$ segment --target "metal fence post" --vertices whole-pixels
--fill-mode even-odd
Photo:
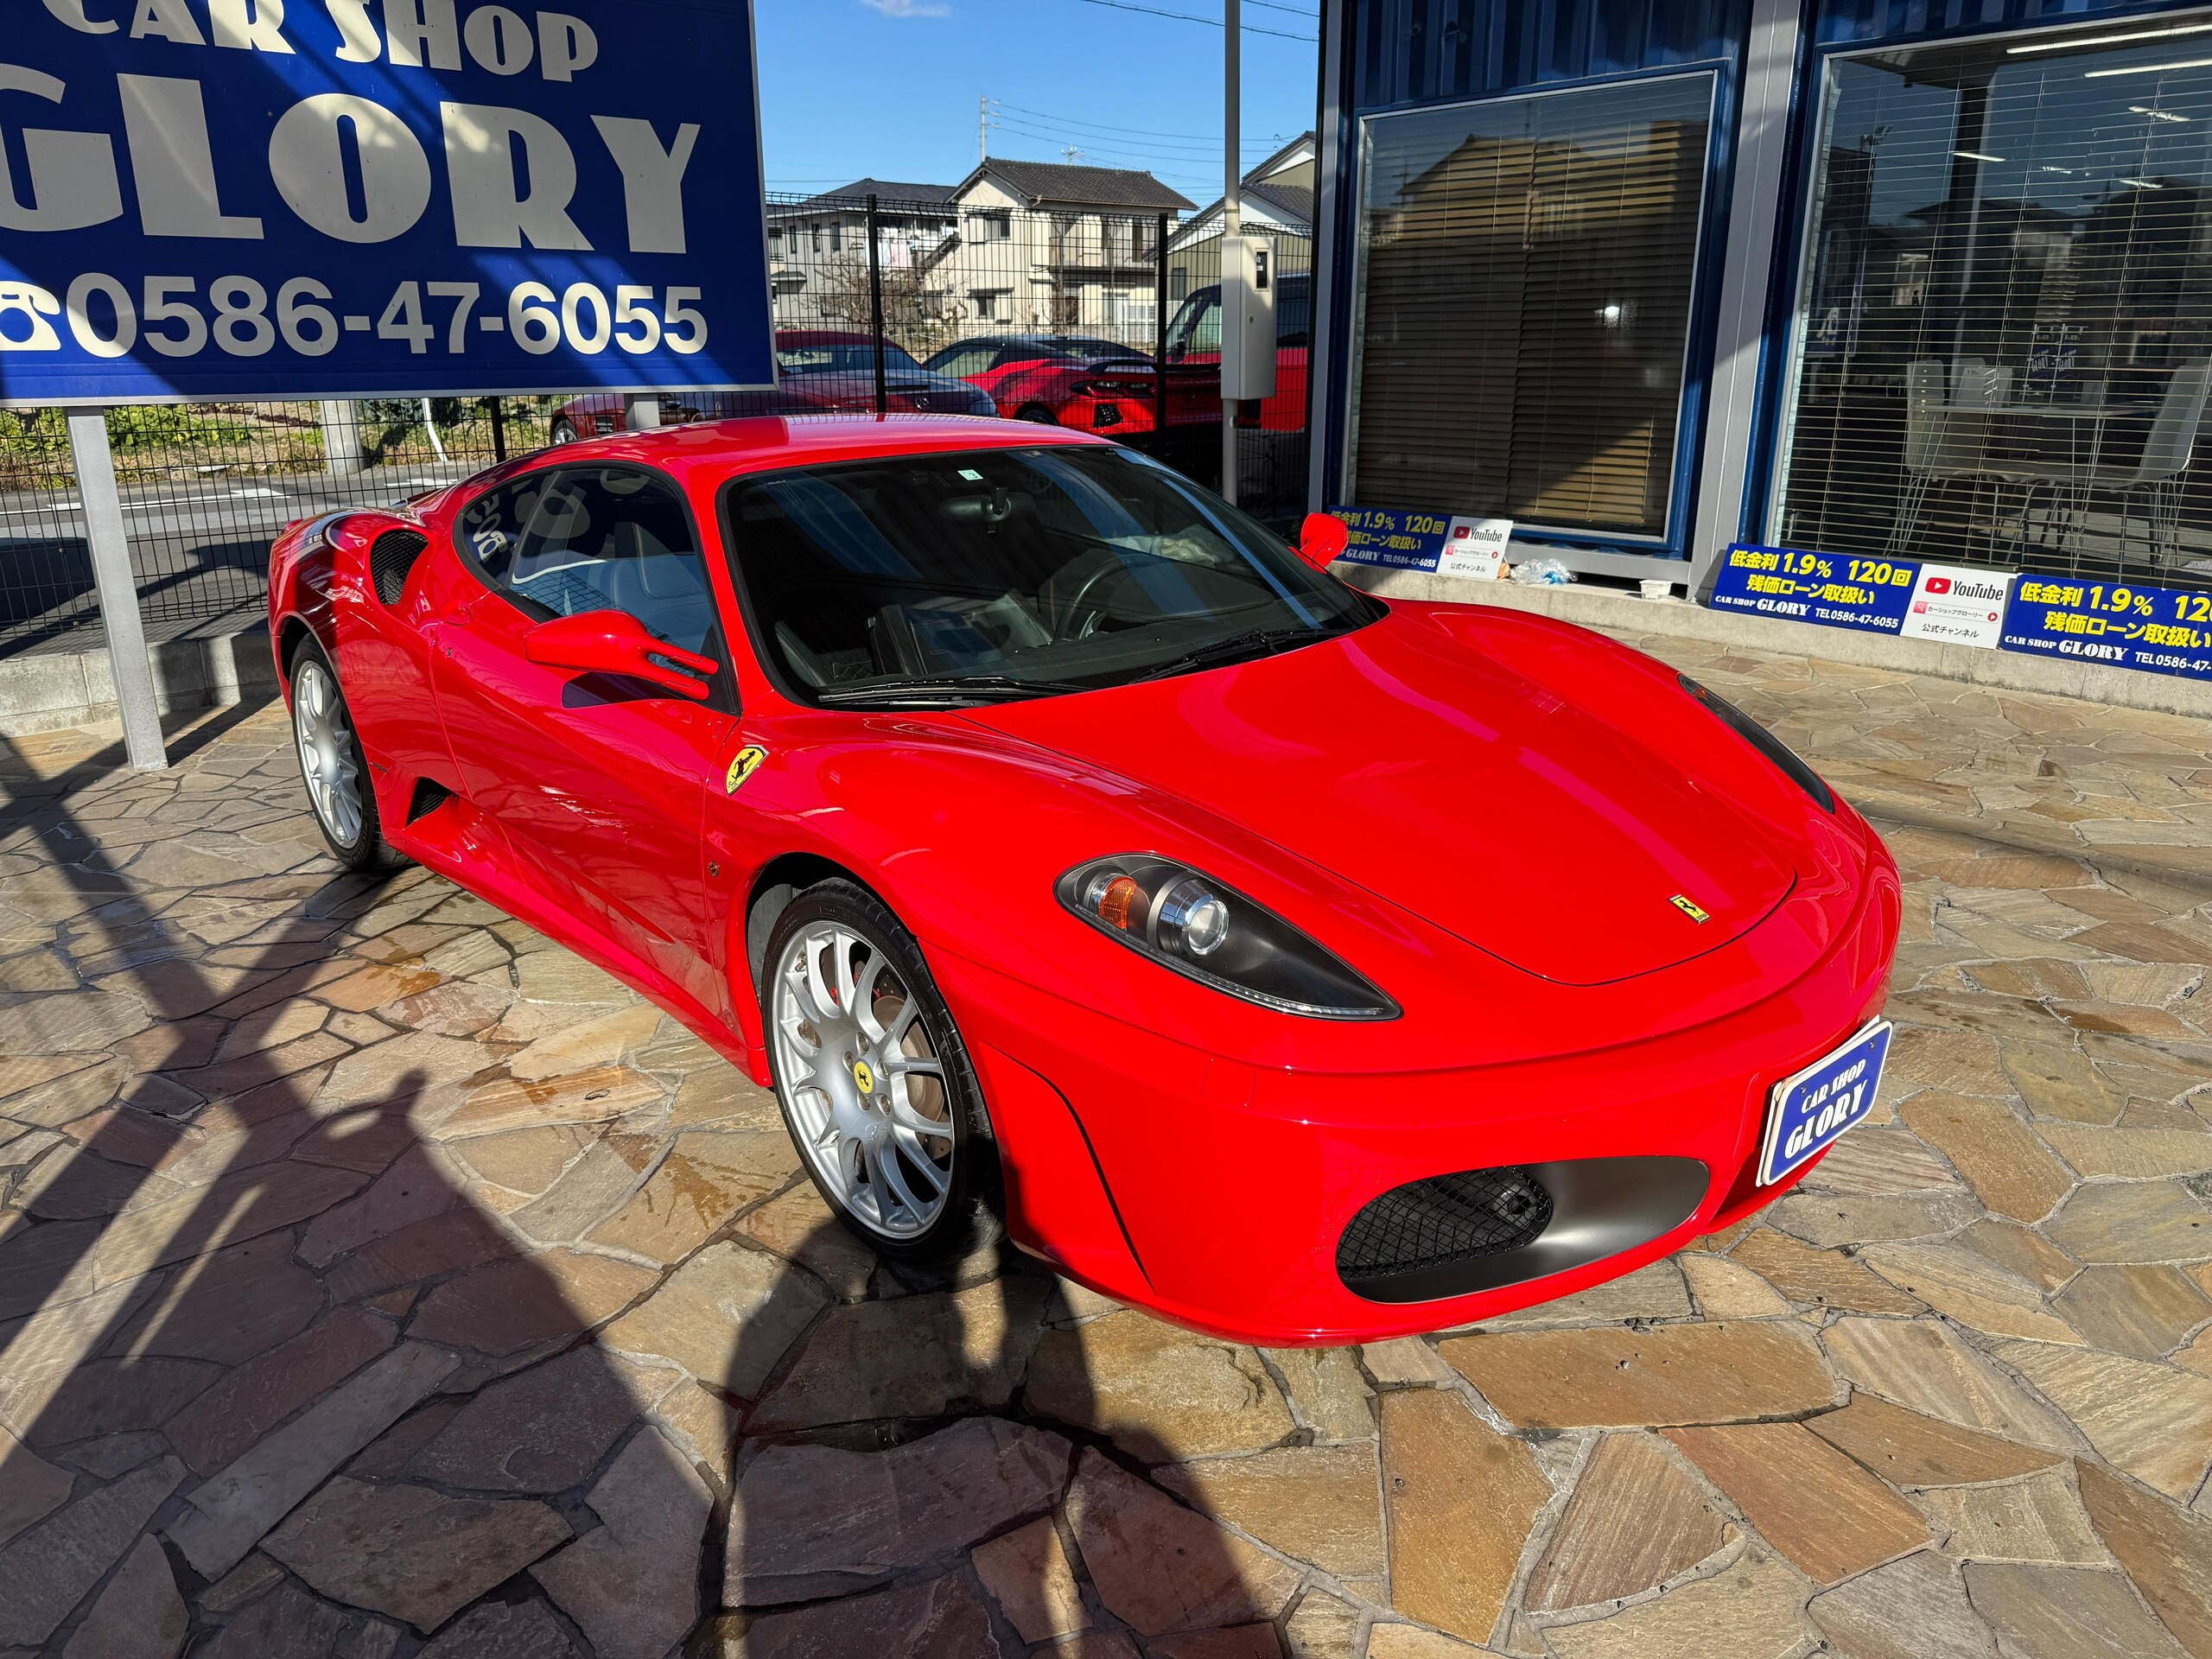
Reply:
[[[1154,423],[1156,452],[1164,460],[1168,438],[1169,410],[1166,349],[1169,294],[1168,214],[1158,214],[1156,229]]]
[[[493,458],[496,463],[504,463],[507,458],[506,425],[503,398],[495,396],[489,400],[489,412],[491,423]]]
[[[79,497],[129,762],[137,771],[162,770],[168,766],[154,683],[104,409],[70,409],[67,419]]]
[[[867,234],[874,364],[874,391],[876,413],[880,419],[888,413],[885,339],[885,324],[878,215],[878,197],[871,193],[867,199]]]
[[[1225,76],[1224,101],[1225,186],[1223,204],[1219,287],[1222,322],[1222,498],[1233,505],[1238,503],[1241,455],[1237,423],[1238,404],[1228,379],[1230,329],[1243,328],[1241,309],[1232,312],[1233,294],[1240,308],[1243,278],[1241,264],[1232,284],[1231,251],[1241,231],[1241,0],[1224,0]]]

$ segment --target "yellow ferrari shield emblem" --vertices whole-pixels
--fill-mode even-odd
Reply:
[[[758,769],[766,760],[767,752],[764,748],[755,746],[748,746],[740,751],[731,762],[726,776],[726,793],[734,793]]]
[[[872,1095],[874,1084],[874,1077],[871,1067],[865,1062],[856,1062],[852,1070],[856,1085],[862,1095]]]
[[[1711,918],[1709,912],[1685,895],[1676,894],[1670,898],[1669,902],[1694,923],[1700,925],[1707,923]]]

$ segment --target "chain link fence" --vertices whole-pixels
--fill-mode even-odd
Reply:
[[[1052,212],[991,200],[837,195],[771,198],[767,220],[779,381],[773,391],[663,394],[664,421],[771,416],[791,419],[877,412],[974,413],[1077,428],[1139,447],[1212,487],[1221,483],[1219,232],[1135,202]],[[153,640],[252,626],[264,602],[268,545],[286,523],[344,506],[383,505],[556,442],[620,429],[625,399],[589,393],[564,397],[227,404],[118,408],[107,414],[143,613]],[[99,616],[64,419],[52,409],[0,411],[0,657],[96,645]],[[1275,235],[1281,339],[1278,395],[1239,420],[1239,499],[1248,511],[1287,529],[1303,511],[1307,450],[1306,359],[1312,239],[1302,231]]]

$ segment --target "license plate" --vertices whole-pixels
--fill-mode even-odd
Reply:
[[[1869,1114],[1878,1094],[1882,1068],[1891,1041],[1892,1026],[1886,1020],[1876,1020],[1837,1050],[1777,1085],[1771,1095],[1758,1183],[1763,1185],[1780,1181]]]

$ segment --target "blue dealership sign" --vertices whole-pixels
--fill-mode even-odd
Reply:
[[[9,0],[10,27],[0,39],[0,399],[16,404],[764,386],[773,376],[755,75],[748,0],[552,0],[559,10],[453,0]]]
[[[1786,619],[1894,635],[1903,632],[1919,574],[1918,563],[1738,543],[1732,546],[1719,567],[1710,603],[1716,607],[1762,613]]]
[[[2005,615],[2002,642],[2005,650],[2071,658],[2164,673],[2212,679],[2212,594],[2166,588],[2130,586],[2069,577],[2025,576],[2017,585]]]
[[[1332,512],[1348,526],[1349,537],[1343,560],[1371,566],[1435,572],[1452,518],[1447,515],[1388,509],[1337,507]]]

